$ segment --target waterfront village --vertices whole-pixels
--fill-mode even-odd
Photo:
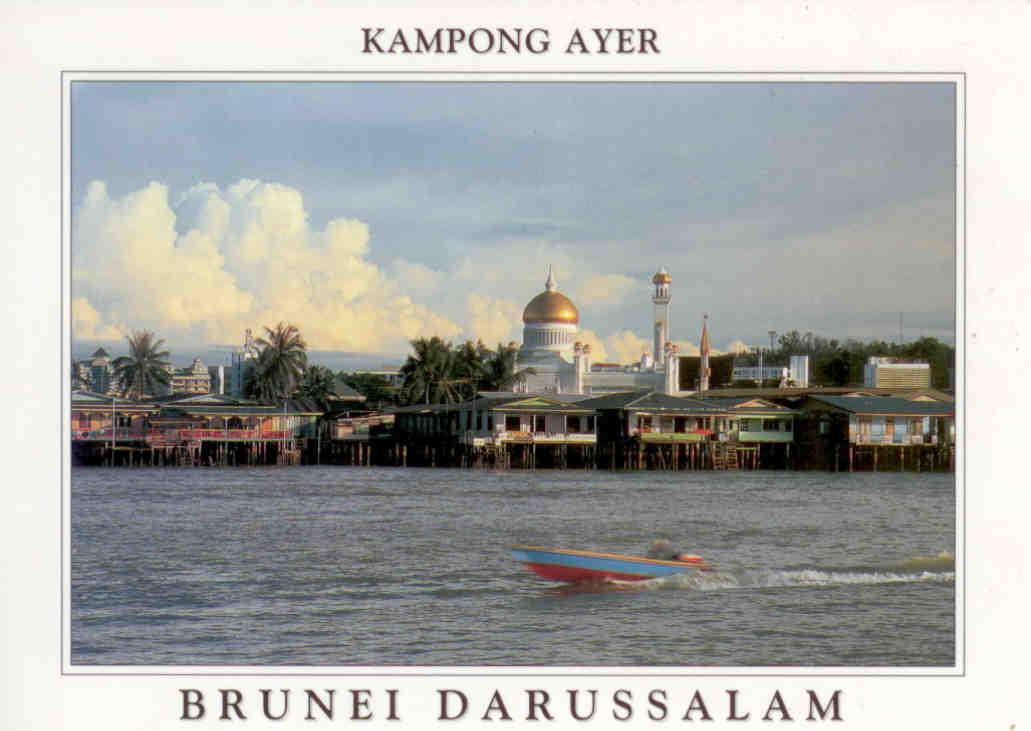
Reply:
[[[102,347],[85,359],[72,361],[71,452],[74,465],[149,466],[207,466],[292,464],[641,470],[742,470],[749,469],[950,471],[955,469],[955,410],[951,348],[927,340],[948,352],[947,364],[909,355],[899,342],[892,353],[853,353],[836,342],[790,333],[766,348],[731,354],[713,354],[707,316],[701,317],[699,355],[682,355],[669,329],[672,276],[662,268],[653,277],[651,350],[633,364],[592,362],[591,346],[579,340],[579,312],[549,271],[544,288],[523,309],[523,344],[499,345],[495,352],[472,342],[456,347],[437,338],[413,340],[413,353],[402,367],[340,374],[307,363],[303,338],[296,328],[281,324],[255,339],[249,330],[226,364],[209,367],[196,358],[188,369],[174,369],[151,332],[129,335],[130,355],[114,358]]]

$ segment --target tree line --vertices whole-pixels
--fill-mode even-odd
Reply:
[[[478,340],[455,345],[438,337],[411,340],[412,352],[401,369],[402,385],[394,388],[384,377],[372,374],[334,373],[329,367],[308,363],[307,344],[297,327],[280,322],[274,327],[265,326],[265,336],[255,340],[257,354],[245,369],[242,386],[243,396],[266,401],[299,398],[323,402],[335,393],[338,379],[365,396],[370,407],[424,403],[450,403],[473,398],[478,391],[510,390],[533,369],[518,370],[516,363],[518,347],[514,342],[491,349]],[[129,353],[112,361],[113,376],[122,396],[135,399],[147,398],[166,392],[171,380],[171,365],[164,341],[149,331],[134,331],[126,337]],[[73,385],[79,377],[73,362]]]
[[[517,368],[518,345],[512,342],[489,348],[480,340],[454,344],[436,336],[410,340],[412,350],[401,369],[401,387],[392,386],[385,378],[374,374],[334,373],[331,369],[308,362],[307,343],[296,326],[279,322],[275,327],[265,327],[265,336],[255,340],[257,355],[244,372],[243,394],[250,398],[273,401],[288,398],[300,398],[323,402],[334,394],[338,379],[366,397],[369,409],[394,405],[455,403],[474,397],[479,391],[508,391],[524,381],[534,370]],[[929,336],[904,344],[879,341],[837,340],[795,330],[780,336],[777,347],[765,354],[766,363],[787,362],[790,355],[809,355],[812,382],[822,385],[845,385],[862,383],[864,364],[870,356],[887,356],[926,361],[931,365],[932,387],[947,388],[955,361],[955,349]],[[129,353],[112,361],[114,376],[123,397],[139,399],[157,395],[167,388],[171,380],[169,354],[162,340],[149,331],[135,331],[126,337]],[[73,382],[79,375],[73,367]]]
[[[811,379],[816,384],[832,386],[843,386],[863,383],[863,368],[869,357],[876,356],[896,357],[905,360],[915,360],[930,363],[932,388],[948,388],[950,384],[950,371],[955,366],[955,349],[933,337],[923,337],[907,343],[892,343],[881,340],[865,341],[850,339],[842,342],[834,338],[827,338],[808,332],[803,334],[795,329],[778,337],[778,346],[764,356],[767,364],[782,363],[786,365],[791,355],[809,355]]]

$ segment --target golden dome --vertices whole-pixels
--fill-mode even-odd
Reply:
[[[524,310],[523,317],[523,323],[563,323],[578,324],[579,319],[578,310],[569,298],[557,291],[549,290],[540,293],[529,302]]]
[[[539,294],[528,303],[523,314],[523,320],[524,324],[537,323],[559,323],[578,324],[579,318],[577,309],[569,298],[557,291],[557,283],[550,267],[545,286],[545,291]]]
[[[653,280],[653,284],[669,284],[673,281],[667,270],[663,267],[654,275]]]

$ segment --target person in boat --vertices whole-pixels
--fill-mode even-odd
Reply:
[[[679,561],[689,563],[693,565],[699,565],[703,563],[701,557],[681,551],[677,548],[667,539],[659,539],[653,542],[646,555],[649,558],[672,561]]]
[[[657,539],[651,545],[646,554],[647,558],[666,560],[680,560],[681,552],[673,546],[673,544],[667,539]]]

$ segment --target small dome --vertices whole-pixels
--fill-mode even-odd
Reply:
[[[523,322],[527,324],[534,323],[559,323],[578,324],[579,320],[578,310],[570,299],[556,290],[543,291],[535,297],[527,304],[523,314]]]
[[[652,280],[654,284],[670,284],[672,280],[671,276],[663,266],[654,276]]]

